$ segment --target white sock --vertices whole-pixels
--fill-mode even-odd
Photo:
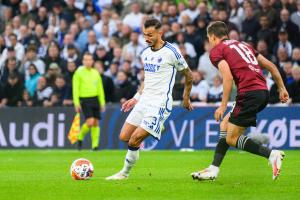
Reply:
[[[124,166],[122,170],[120,171],[127,176],[129,175],[131,169],[139,158],[139,152],[138,148],[137,150],[132,150],[128,149],[124,163]]]

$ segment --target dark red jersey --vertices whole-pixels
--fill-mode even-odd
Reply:
[[[262,72],[262,68],[260,67],[256,58],[258,54],[251,46],[245,43],[234,40],[224,40],[213,48],[210,53],[210,59],[214,66],[218,67],[218,65],[221,60],[225,60],[229,65],[234,81],[237,87],[239,93],[256,90],[267,90],[266,81],[264,77]]]

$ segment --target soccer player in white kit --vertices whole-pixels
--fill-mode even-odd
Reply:
[[[119,138],[123,141],[128,142],[128,150],[125,159],[123,169],[117,173],[111,176],[106,178],[106,180],[116,180],[127,179],[131,169],[139,158],[139,147],[143,140],[150,135],[159,140],[161,136],[161,128],[164,122],[170,115],[172,108],[172,92],[175,80],[176,72],[179,71],[183,73],[185,77],[185,87],[183,95],[183,107],[190,111],[193,109],[189,98],[192,85],[192,78],[191,71],[181,53],[174,46],[167,42],[162,40],[163,33],[161,29],[161,25],[160,21],[154,18],[150,18],[145,21],[143,29],[143,33],[148,46],[141,54],[141,59],[144,67],[145,75],[144,83],[133,98],[125,102],[122,106],[122,111],[127,112],[133,108],[122,128]]]

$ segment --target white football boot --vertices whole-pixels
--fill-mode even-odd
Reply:
[[[197,172],[193,172],[191,175],[193,179],[196,179],[200,181],[205,180],[215,180],[217,178],[219,171],[219,167],[218,167],[211,165],[207,168],[206,168],[203,170]]]
[[[280,174],[281,169],[282,161],[285,155],[286,154],[282,151],[276,150],[272,150],[269,158],[269,163],[271,164],[273,172],[273,180],[276,180]]]
[[[111,176],[104,178],[107,180],[124,180],[128,178],[128,175],[123,174],[125,173],[119,172]]]

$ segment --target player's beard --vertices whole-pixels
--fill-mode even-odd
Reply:
[[[149,47],[154,47],[157,41],[157,39],[154,39],[151,41],[148,40],[146,41]]]

